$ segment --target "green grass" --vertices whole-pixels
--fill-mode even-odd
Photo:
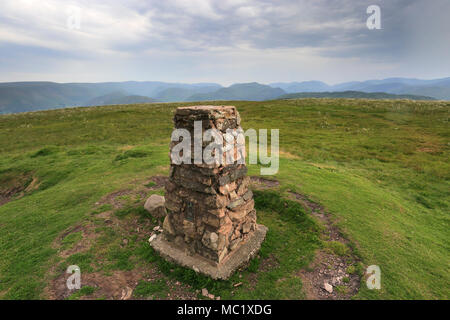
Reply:
[[[346,245],[341,242],[335,241],[326,241],[328,242],[324,242],[323,244],[327,252],[333,253],[339,256],[344,256],[349,254],[349,249]]]
[[[154,281],[143,281],[141,280],[135,289],[133,293],[135,297],[152,297],[163,298],[167,296],[167,293],[169,293],[169,289],[167,285],[163,279],[158,279]]]
[[[64,250],[72,248],[75,243],[79,242],[82,238],[83,236],[81,231],[77,232],[75,232],[68,235],[61,241],[62,246],[61,246]]]
[[[127,270],[144,261],[155,263],[166,276],[179,279],[196,287],[207,286],[213,294],[231,298],[303,298],[302,283],[296,275],[312,259],[314,250],[325,245],[317,238],[318,228],[299,207],[289,201],[288,209],[283,209],[288,189],[303,193],[327,208],[343,233],[348,237],[365,265],[378,264],[382,270],[381,290],[367,290],[363,282],[356,299],[450,299],[449,257],[450,147],[449,113],[450,103],[444,102],[306,99],[302,100],[255,102],[216,102],[212,104],[235,104],[241,114],[243,128],[280,128],[280,147],[282,151],[279,172],[275,178],[280,181],[279,191],[255,194],[259,221],[271,229],[261,251],[261,260],[273,254],[279,263],[278,267],[268,271],[258,271],[259,260],[252,261],[250,269],[226,282],[212,281],[158,259],[145,243],[131,242],[127,249],[119,246],[120,237],[102,230],[95,249],[66,260],[78,264],[82,270]],[[0,206],[0,297],[4,299],[35,299],[43,297],[43,290],[50,278],[49,270],[60,262],[53,243],[63,231],[112,207],[94,208],[96,202],[108,193],[134,187],[134,181],[158,174],[168,175],[169,160],[167,155],[174,108],[183,104],[139,105],[67,109],[0,116],[0,191],[19,184],[25,189],[34,178],[39,182],[22,197]],[[144,214],[131,205],[114,213],[124,220]],[[247,285],[232,289],[232,283],[241,281],[249,285],[254,274],[258,279],[253,290],[247,289]],[[345,249],[333,244],[327,244],[333,252],[345,254]],[[79,239],[73,234],[62,244],[69,247]],[[249,174],[259,174],[259,166],[249,166]],[[105,245],[104,252],[100,249],[102,241]]]
[[[95,291],[96,290],[94,287],[88,286],[84,286],[72,294],[66,299],[71,300],[78,300],[82,297],[92,295]]]

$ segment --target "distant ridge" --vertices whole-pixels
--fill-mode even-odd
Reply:
[[[155,81],[137,81],[90,83],[21,82],[0,83],[0,113],[12,113],[79,106],[87,106],[111,104],[127,104],[149,102],[175,102],[225,100],[249,100],[254,101],[273,100],[278,98],[285,99],[287,94],[298,94],[294,97],[335,97],[381,99],[400,99],[429,100],[433,99],[450,100],[450,77],[438,79],[428,80],[405,78],[391,78],[379,80],[356,81],[330,85],[320,81],[290,82],[278,82],[267,85],[254,82],[233,84],[227,88],[215,83],[170,83]],[[342,96],[335,92],[345,92]],[[318,94],[326,92],[326,96]],[[314,95],[304,95],[309,92]]]
[[[267,85],[264,85],[254,82],[250,83],[233,84],[229,87],[225,88],[221,88],[214,92],[205,94],[195,94],[190,97],[185,101],[197,101],[220,100],[242,100],[259,101],[275,99],[281,95],[285,94],[286,92],[279,88],[273,88]]]
[[[125,101],[132,101],[128,103],[135,103],[148,99],[154,99],[157,95],[169,88],[189,89],[189,95],[206,92],[214,91],[222,87],[221,85],[212,83],[182,84],[184,83],[169,83],[153,81],[135,82],[137,81],[128,81],[126,82],[82,83],[29,82],[22,82],[0,83],[0,114],[5,113],[12,113],[60,108],[75,106],[79,106],[102,105],[106,103],[115,104],[120,104]],[[114,96],[120,101],[106,101],[109,95],[111,100]],[[122,93],[121,97],[117,96],[118,91]],[[146,97],[144,98],[138,98],[137,96]],[[122,98],[127,95],[129,98]],[[96,99],[99,103],[95,103]]]
[[[331,89],[331,86],[323,82],[319,81],[307,81],[303,82],[296,82],[284,83],[280,82],[276,83],[272,83],[269,85],[275,88],[277,87],[282,89],[288,93],[309,92],[318,92],[327,91]]]
[[[115,105],[126,104],[145,103],[150,103],[158,101],[149,97],[137,95],[129,95],[123,91],[117,91],[109,94],[97,97],[85,103],[86,106],[92,106]]]
[[[288,93],[309,92],[327,92],[350,91],[355,91],[373,93],[377,93],[381,92],[393,94],[401,94],[425,96],[443,100],[450,100],[450,77],[438,79],[426,80],[407,78],[390,78],[379,80],[355,81],[342,83],[334,85],[329,85],[323,82],[319,81],[291,82],[285,83],[280,82],[276,83],[271,83],[270,86],[280,88],[284,90]]]
[[[206,94],[214,92],[222,87],[204,86],[206,87],[196,87],[192,88],[178,87],[173,87],[167,88],[159,92],[155,97],[156,100],[163,102],[189,101],[190,97],[196,94]]]
[[[435,98],[424,96],[404,94],[392,94],[381,92],[375,92],[371,93],[356,91],[344,91],[340,92],[307,92],[286,94],[277,98],[280,99],[288,99],[311,98],[346,98],[369,99],[399,99],[422,100],[436,100]]]

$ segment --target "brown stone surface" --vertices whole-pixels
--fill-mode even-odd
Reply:
[[[216,263],[198,254],[190,255],[186,253],[186,251],[179,247],[175,246],[170,242],[168,242],[162,234],[155,237],[151,244],[154,249],[163,257],[167,260],[181,265],[194,270],[202,274],[209,276],[214,279],[227,279],[240,267],[244,265],[257,254],[263,241],[264,241],[267,231],[266,227],[262,225],[256,225],[256,229],[252,233],[250,237],[241,243],[231,255],[227,255],[220,263]]]
[[[236,251],[253,237],[256,229],[256,214],[254,208],[253,194],[249,189],[249,180],[245,163],[238,163],[238,148],[235,143],[234,147],[225,152],[235,156],[235,161],[230,163],[200,164],[171,164],[169,180],[166,186],[165,204],[167,211],[167,215],[164,224],[163,240],[170,244],[173,248],[190,256],[201,256],[214,265],[227,261]],[[176,110],[174,117],[174,128],[185,129],[191,132],[192,151],[194,149],[194,121],[202,121],[202,131],[210,129],[218,129],[223,136],[229,130],[241,130],[239,113],[234,106],[194,106],[190,107],[181,107]],[[179,142],[171,142],[170,148],[176,146]],[[202,143],[202,151],[209,143]]]

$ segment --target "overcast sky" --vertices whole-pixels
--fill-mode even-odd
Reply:
[[[196,82],[216,82],[225,85],[238,82],[261,82],[320,80],[332,84],[339,82],[394,77],[437,78],[450,76],[450,0],[272,0],[140,0],[85,0],[74,1],[52,0],[0,0],[0,82],[21,81],[91,82],[135,80],[139,81]],[[368,30],[366,23],[369,16],[366,11],[369,5],[378,5],[381,10],[381,30]]]

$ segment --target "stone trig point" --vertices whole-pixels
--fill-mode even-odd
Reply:
[[[169,181],[166,185],[165,204],[167,212],[163,225],[163,232],[151,241],[151,245],[163,258],[217,279],[227,279],[238,268],[246,263],[258,252],[267,232],[267,228],[256,223],[256,214],[252,192],[249,188],[249,179],[245,161],[220,164],[193,163],[189,164],[175,164],[172,160]],[[234,106],[194,106],[177,108],[173,121],[176,129],[187,129],[191,134],[193,146],[194,144],[194,121],[201,121],[203,130],[216,129],[225,136],[227,129],[240,130],[240,115]],[[236,147],[225,152],[234,152],[238,160],[238,151]],[[178,143],[172,141],[171,150]],[[205,142],[200,146],[205,149]]]

